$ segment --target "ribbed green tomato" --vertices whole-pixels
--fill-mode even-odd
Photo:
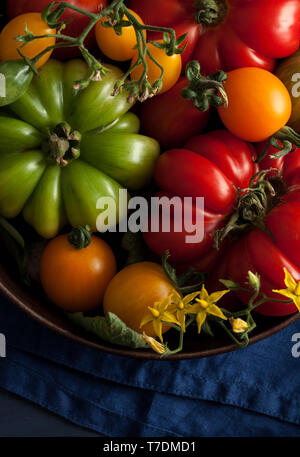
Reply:
[[[64,63],[51,60],[40,69],[39,77],[34,77],[30,86],[23,96],[9,106],[10,112],[0,110],[0,215],[11,219],[22,212],[25,219],[43,237],[50,238],[56,235],[65,224],[78,225],[88,225],[96,232],[96,221],[100,212],[96,207],[97,200],[101,197],[113,197],[120,215],[126,211],[126,203],[119,202],[119,189],[124,188],[136,190],[146,185],[152,176],[156,160],[159,154],[159,145],[155,140],[138,134],[139,120],[134,114],[126,112],[132,107],[127,101],[128,93],[124,90],[115,96],[111,96],[116,82],[123,75],[119,69],[109,66],[109,71],[101,82],[93,82],[85,89],[75,94],[73,88],[75,81],[87,77],[89,70],[85,62],[81,60],[75,60]]]

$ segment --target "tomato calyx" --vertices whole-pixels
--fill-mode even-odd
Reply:
[[[77,226],[72,229],[72,230],[68,235],[68,241],[71,245],[71,246],[77,250],[79,250],[83,249],[87,247],[91,244],[91,232],[89,227],[87,226]]]
[[[238,233],[241,232],[243,233],[253,227],[259,228],[268,234],[273,240],[273,235],[265,225],[264,220],[267,214],[276,206],[280,203],[283,195],[287,192],[286,185],[277,169],[272,168],[270,169],[261,171],[252,177],[249,188],[245,189],[238,189],[239,197],[236,207],[225,227],[214,232],[215,249],[218,249],[226,237],[232,232]]]
[[[161,259],[161,263],[165,273],[177,291],[181,294],[187,294],[192,293],[200,289],[204,283],[207,273],[199,273],[194,267],[190,267],[187,271],[179,276],[177,275],[176,271],[168,262],[170,255],[169,251],[165,251]]]
[[[218,107],[222,105],[226,108],[228,105],[228,99],[223,83],[227,78],[226,72],[220,71],[206,77],[201,75],[200,64],[196,61],[190,61],[186,68],[186,77],[190,85],[182,89],[181,94],[183,98],[192,100],[197,109],[202,112],[208,110],[210,106]]]
[[[221,23],[222,23],[225,18],[227,14],[228,8],[226,1],[222,0],[195,0],[194,6],[197,11],[195,17],[196,22],[200,24],[205,25],[208,27],[215,27]]]
[[[79,131],[73,130],[69,124],[65,122],[59,124],[53,129],[48,132],[49,134],[48,138],[44,141],[42,147],[44,152],[46,152],[51,160],[56,162],[60,167],[65,167],[72,161],[79,158],[80,154],[80,147],[81,135]]]
[[[279,152],[275,154],[268,156],[272,159],[276,159],[284,156],[290,153],[295,151],[300,145],[300,135],[294,130],[290,127],[284,126],[277,132],[271,137],[267,140],[266,146],[263,152],[254,162],[258,163],[266,157],[270,145],[274,146]]]

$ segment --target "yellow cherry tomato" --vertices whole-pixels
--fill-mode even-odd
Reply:
[[[152,44],[148,42],[148,48],[154,59],[164,68],[163,85],[162,89],[160,90],[160,94],[165,92],[175,85],[179,78],[181,73],[182,67],[182,60],[180,54],[174,54],[171,56],[167,55],[164,49],[158,48]],[[155,64],[151,58],[147,55],[146,59],[148,66],[148,81],[152,84],[160,77],[161,73],[161,69]],[[131,75],[131,79],[137,81],[141,78],[144,68],[142,64],[140,64],[132,71]],[[138,57],[138,52],[136,49],[132,61],[132,65],[137,61]]]
[[[31,59],[33,58],[48,47],[54,45],[56,40],[54,37],[39,39],[33,41],[25,44],[21,49],[23,43],[16,41],[15,37],[19,35],[25,35],[25,26],[27,25],[28,30],[35,35],[43,35],[47,34],[54,35],[57,31],[51,28],[43,21],[40,13],[27,13],[18,16],[13,19],[5,26],[0,35],[0,61],[5,61],[18,59],[22,59],[17,50],[19,49],[23,55]],[[36,67],[39,68],[47,62],[51,55],[52,51],[49,51],[38,60]]]
[[[112,279],[107,288],[104,297],[103,306],[105,314],[111,312],[117,315],[127,326],[140,333],[144,331],[150,336],[156,336],[151,322],[140,328],[141,321],[150,313],[148,307],[152,307],[155,302],[161,301],[176,291],[161,266],[155,263],[149,262],[141,262],[126,267],[122,270]],[[166,332],[170,327],[163,323],[162,333]]]
[[[226,81],[224,85],[228,98],[228,107],[222,106],[218,108],[219,114],[225,126],[235,135],[246,141],[253,142],[257,142],[264,141],[286,125],[291,115],[292,103],[288,91],[280,79],[273,74],[263,69],[254,67],[245,67],[228,72]]]
[[[129,60],[133,57],[134,53],[134,47],[136,46],[137,42],[135,30],[133,26],[123,27],[121,35],[117,35],[112,27],[107,28],[103,26],[103,22],[107,21],[107,18],[102,18],[96,25],[95,30],[96,38],[98,46],[105,55],[113,60],[120,61],[125,61]],[[139,15],[137,15],[133,10],[129,10],[136,18],[142,25],[143,22]],[[124,20],[127,20],[127,16],[124,14]],[[146,30],[144,34],[146,40]]]

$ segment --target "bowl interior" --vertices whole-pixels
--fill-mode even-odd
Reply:
[[[58,333],[79,343],[93,348],[100,351],[117,355],[142,359],[157,359],[160,357],[151,350],[146,350],[142,349],[136,350],[119,346],[112,345],[98,339],[75,325],[66,317],[62,311],[53,305],[49,304],[45,298],[41,289],[38,285],[34,287],[28,287],[20,281],[14,271],[6,265],[0,262],[0,291],[6,295],[9,299],[30,316],[53,331]],[[220,354],[238,349],[237,345],[231,342],[227,335],[219,331],[216,338],[212,338],[204,334],[199,336],[195,335],[189,335],[185,337],[184,347],[182,352],[168,357],[168,359],[184,359],[204,357]],[[293,315],[285,317],[266,317],[256,314],[257,327],[252,333],[250,339],[250,344],[254,343],[267,337],[279,331],[294,322],[300,317],[299,312]],[[170,348],[177,346],[177,332],[172,329],[169,333],[168,343]]]

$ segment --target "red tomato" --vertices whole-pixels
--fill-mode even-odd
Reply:
[[[164,148],[178,147],[182,146],[187,139],[196,134],[201,132],[208,122],[210,111],[202,112],[195,108],[193,101],[184,99],[181,96],[182,89],[189,84],[186,78],[181,78],[176,85],[163,94],[160,94],[144,102],[141,107],[141,124],[145,134],[156,139]]]
[[[267,158],[261,162],[261,168],[269,168],[270,165],[281,170],[286,187],[285,193],[281,187],[281,195],[274,207],[266,216],[264,220],[265,224],[272,236],[259,229],[255,229],[243,236],[230,250],[229,254],[223,259],[222,272],[223,278],[230,279],[244,285],[249,270],[259,274],[261,278],[261,289],[266,295],[276,299],[285,299],[271,290],[286,288],[284,284],[284,267],[290,272],[296,281],[300,281],[300,240],[299,236],[300,230],[300,148],[295,151],[284,158],[274,160]],[[293,303],[282,304],[282,303],[267,302],[257,308],[257,312],[265,315],[276,316],[291,314],[298,311]],[[237,292],[238,297],[247,305],[250,296],[245,293]],[[271,146],[268,152],[273,154],[276,150]],[[259,155],[264,145],[258,145]]]
[[[49,0],[7,0],[7,15],[9,19],[24,13],[31,12],[42,12],[50,2]],[[73,20],[66,27],[63,32],[67,35],[75,37],[79,36],[84,29],[90,22],[90,18],[73,10],[67,8],[60,20],[65,21],[71,19]],[[107,5],[107,0],[69,0],[68,3],[83,9],[89,12],[96,13],[100,11],[101,6],[106,7]],[[55,50],[54,56],[63,59],[68,59],[82,54],[77,48],[63,48]],[[87,48],[91,48],[95,43],[95,35],[93,30],[84,41]]]
[[[229,0],[219,1],[218,19],[215,24],[208,25],[205,32],[201,34],[195,48],[194,59],[200,61],[203,74],[211,74],[221,69],[227,71],[246,66],[256,66],[270,70],[274,69],[276,59],[288,56],[299,48],[300,34],[300,2],[296,0]],[[144,22],[158,25],[172,27],[195,16],[196,11],[193,7],[193,1],[171,0],[151,0],[131,0],[128,5],[143,18]],[[199,10],[206,4],[198,0]]]
[[[188,141],[184,149],[176,149],[165,151],[158,160],[155,175],[156,184],[163,190],[158,196],[204,197],[204,240],[199,243],[187,243],[185,237],[189,234],[184,230],[175,233],[173,225],[174,211],[171,215],[171,233],[162,232],[162,221],[160,216],[160,229],[157,233],[149,231],[143,235],[149,247],[158,255],[162,255],[165,250],[169,250],[171,255],[171,262],[178,264],[198,260],[207,256],[207,262],[211,265],[215,259],[211,258],[211,251],[213,243],[213,232],[221,227],[226,216],[231,213],[235,205],[237,196],[236,189],[248,187],[249,181],[255,170],[255,166],[252,161],[253,147],[235,137],[230,133],[224,130],[220,130],[203,135],[197,136]],[[191,209],[194,224],[196,221],[196,211],[202,211],[196,208],[194,199]],[[183,203],[183,209],[188,210],[191,204]]]
[[[194,12],[193,3],[194,5],[194,0],[146,0],[130,0],[129,4],[131,8],[141,16],[145,23],[162,27],[167,27],[171,24],[177,24],[184,19],[189,17]]]

